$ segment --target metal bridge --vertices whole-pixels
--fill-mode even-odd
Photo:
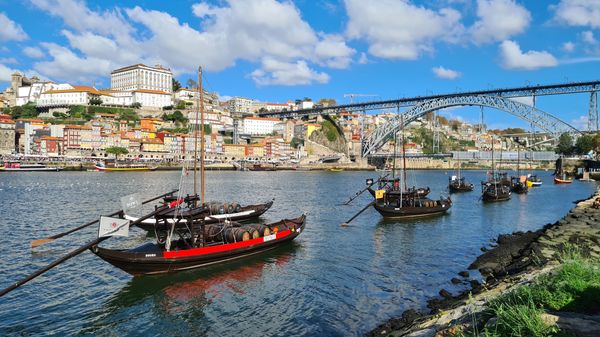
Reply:
[[[472,106],[482,106],[496,108],[507,112],[520,118],[550,134],[552,138],[557,138],[563,133],[579,134],[580,131],[548,113],[529,105],[505,98],[496,96],[473,95],[469,96],[456,96],[442,97],[425,101],[394,117],[387,122],[376,129],[365,138],[362,143],[362,155],[365,156],[374,154],[397,132],[402,128],[418,118],[430,112],[449,107],[469,105]]]
[[[506,98],[525,97],[529,96],[533,97],[535,106],[535,97],[542,96],[583,93],[590,93],[589,106],[588,128],[591,130],[598,130],[598,106],[597,93],[600,89],[600,81],[593,81],[591,82],[578,82],[547,85],[540,85],[510,88],[497,89],[430,95],[379,101],[375,101],[342,105],[327,107],[314,107],[311,109],[303,109],[291,111],[278,111],[259,113],[260,117],[271,117],[294,118],[311,115],[334,114],[341,112],[362,112],[368,110],[378,110],[414,106],[429,100],[451,98],[463,96],[489,96]]]

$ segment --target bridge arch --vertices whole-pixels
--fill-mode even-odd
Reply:
[[[368,135],[363,142],[362,151],[363,157],[373,154],[377,151],[402,127],[407,125],[427,113],[445,108],[457,106],[481,106],[493,108],[504,111],[522,119],[557,138],[563,133],[580,134],[578,129],[546,112],[529,105],[525,104],[509,99],[495,96],[477,95],[473,95],[461,96],[457,95],[443,97],[429,100],[414,106],[397,116]]]

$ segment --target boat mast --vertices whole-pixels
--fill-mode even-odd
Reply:
[[[203,67],[199,66],[198,71],[198,86],[200,103],[199,105],[201,122],[200,124],[202,129],[201,144],[200,170],[201,176],[201,203],[203,206],[205,199],[205,179],[204,174],[205,166],[204,168],[205,146],[205,137],[204,114],[203,94],[202,73],[202,68]]]
[[[408,191],[407,187],[406,168],[406,162],[405,151],[404,136],[403,129],[404,131],[403,117],[402,115],[401,120],[401,124],[402,122],[401,129],[401,142],[402,148],[403,168],[403,173],[404,189]]]
[[[194,152],[193,179],[193,186],[194,196],[197,196],[197,170],[198,148],[198,124],[200,104],[199,95],[198,97],[197,104],[197,108],[195,113],[194,124]],[[197,200],[194,200],[194,206],[197,206]]]

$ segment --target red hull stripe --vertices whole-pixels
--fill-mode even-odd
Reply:
[[[255,245],[259,245],[265,243],[265,237],[262,237],[254,239],[233,243],[206,247],[189,249],[185,250],[164,252],[163,255],[164,258],[175,258],[195,256],[216,253],[243,248]],[[271,240],[279,239],[287,236],[291,234],[291,230],[290,229],[274,234],[275,238]]]

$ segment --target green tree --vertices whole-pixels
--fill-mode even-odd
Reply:
[[[181,88],[181,85],[179,81],[174,78],[172,78],[172,88],[173,92],[174,92]]]
[[[590,135],[581,135],[577,140],[575,144],[575,153],[581,155],[587,154],[588,153],[592,150],[594,149],[594,139],[595,138]]]
[[[563,133],[559,138],[559,142],[556,148],[556,153],[567,155],[573,153],[574,146],[573,145],[573,140],[571,136],[567,133]]]
[[[140,109],[142,106],[143,105],[139,102],[135,102],[131,104],[130,107],[136,109]]]
[[[175,109],[185,109],[186,107],[185,101],[181,101],[183,100],[180,101],[176,104]]]
[[[317,105],[321,105],[324,107],[334,106],[337,105],[336,100],[332,98],[321,98],[317,103]]]
[[[293,148],[299,148],[297,147],[304,144],[304,141],[298,138],[294,137],[293,137],[290,143],[290,146]]]
[[[98,97],[94,97],[89,100],[89,104],[92,105],[101,105],[103,103],[102,99]]]
[[[37,111],[35,103],[31,102],[29,102],[26,104],[21,106],[17,106],[10,108],[10,115],[11,115],[13,119],[24,118],[31,118],[39,116],[39,112]]]
[[[115,159],[117,159],[119,155],[125,155],[129,153],[127,149],[123,147],[108,147],[105,152],[108,154],[113,154],[115,155]]]

